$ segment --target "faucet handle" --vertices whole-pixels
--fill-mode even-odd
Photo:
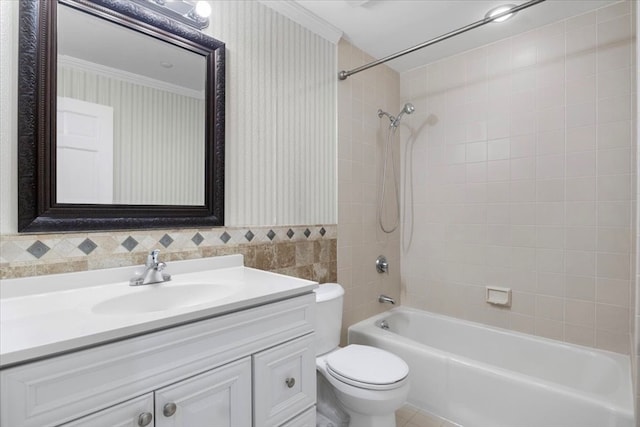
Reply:
[[[146,267],[150,267],[154,266],[158,264],[158,256],[160,252],[158,249],[154,249],[148,254],[146,262]]]

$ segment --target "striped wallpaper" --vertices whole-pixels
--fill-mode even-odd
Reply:
[[[212,1],[211,25],[203,31],[227,43],[226,180],[225,223],[232,226],[251,225],[335,223],[337,219],[336,136],[336,46],[268,8],[254,1]]]

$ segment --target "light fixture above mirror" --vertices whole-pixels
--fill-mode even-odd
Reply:
[[[135,2],[151,9],[173,19],[201,30],[209,26],[209,17],[211,13],[211,6],[206,0],[132,0]]]

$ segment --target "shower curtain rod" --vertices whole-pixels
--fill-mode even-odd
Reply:
[[[487,24],[497,19],[519,11],[543,2],[546,0],[531,0],[527,2],[514,7],[491,17],[486,17],[483,19],[432,39],[422,43],[380,59],[361,66],[348,71],[344,70],[338,73],[339,80],[345,80],[352,75],[376,66],[434,44]]]

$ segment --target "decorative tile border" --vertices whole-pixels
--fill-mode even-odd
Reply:
[[[336,225],[304,225],[277,227],[237,227],[198,229],[152,230],[137,230],[112,232],[27,235],[1,235],[0,240],[0,278],[11,278],[142,264],[148,252],[154,249],[160,249],[164,260],[168,261],[240,253],[245,256],[245,264],[249,266],[315,280],[322,282],[336,280]]]

